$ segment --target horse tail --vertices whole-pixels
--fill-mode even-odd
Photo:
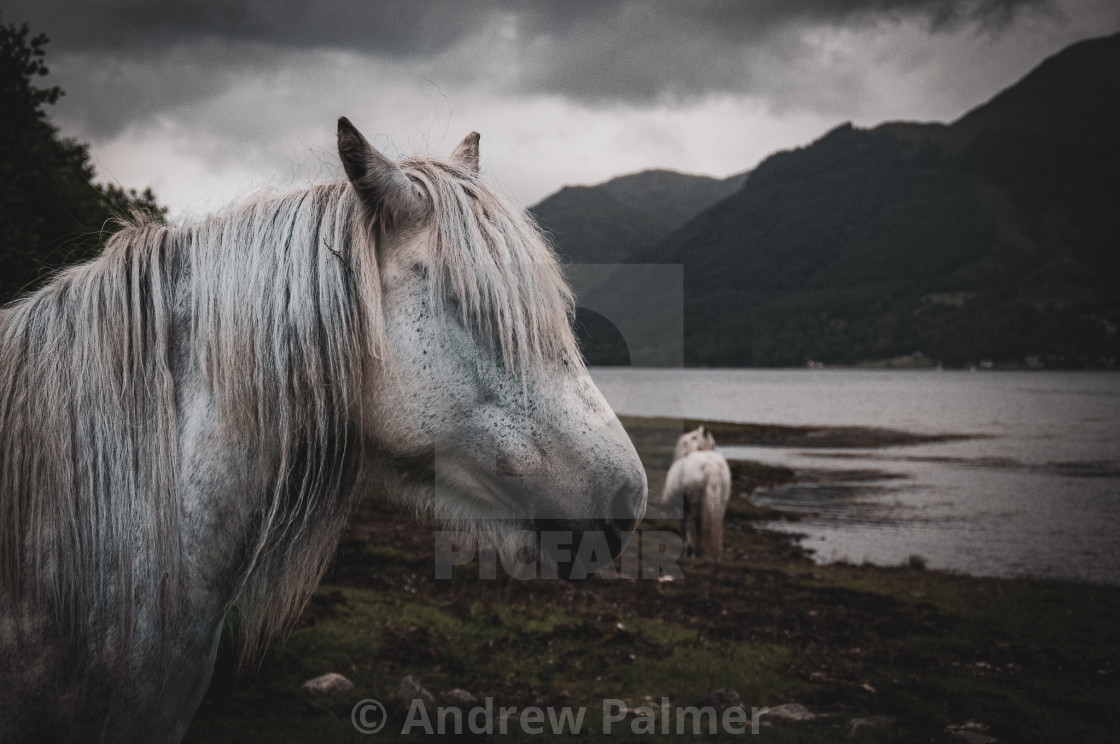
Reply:
[[[728,467],[724,465],[721,469],[707,473],[701,506],[700,525],[700,557],[718,561],[722,557],[723,547],[723,524],[726,506],[730,493],[730,479]]]

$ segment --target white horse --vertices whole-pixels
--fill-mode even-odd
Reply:
[[[731,491],[731,473],[726,458],[716,450],[714,437],[702,427],[680,436],[675,449],[674,461],[667,474],[662,496],[662,503],[673,503],[680,498],[682,505],[682,535],[687,553],[718,561],[722,556],[724,515]]]
[[[684,434],[679,438],[674,450],[673,463],[696,451],[714,451],[716,447],[714,438],[701,424],[697,429]]]
[[[208,686],[225,617],[236,606],[247,658],[292,623],[318,583],[356,499],[366,494],[391,498],[496,539],[549,529],[599,535],[613,555],[556,552],[562,574],[578,576],[617,555],[646,506],[644,469],[626,434],[584,369],[571,329],[573,301],[552,252],[524,211],[486,186],[478,177],[478,135],[467,136],[447,162],[417,158],[395,163],[376,151],[346,119],[338,121],[338,149],[348,179],[255,201],[199,223],[176,227],[140,221],[115,234],[99,259],[63,272],[47,286],[0,312],[0,742],[179,742]]]

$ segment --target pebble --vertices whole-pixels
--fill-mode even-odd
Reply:
[[[301,687],[306,690],[314,694],[327,694],[348,691],[354,689],[353,683],[341,674],[331,672],[308,680],[303,683]]]
[[[411,675],[407,675],[402,680],[398,689],[396,697],[399,699],[409,701],[417,699],[423,700],[424,704],[428,706],[435,704],[435,697],[423,687],[418,680]]]
[[[761,714],[761,717],[768,717],[788,721],[804,721],[813,720],[816,716],[803,705],[795,703],[789,703],[771,707]]]

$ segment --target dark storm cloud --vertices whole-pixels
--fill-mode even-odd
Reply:
[[[851,119],[847,103],[861,98],[867,77],[860,65],[827,58],[810,36],[818,30],[888,31],[902,21],[934,33],[967,29],[986,31],[1005,29],[1020,13],[1050,9],[1049,0],[666,0],[529,0],[518,2],[447,0],[340,0],[312,3],[301,0],[199,0],[167,2],[132,0],[15,0],[4,5],[3,22],[28,22],[52,38],[47,57],[67,95],[57,112],[61,120],[88,139],[105,140],[164,118],[207,126],[198,116],[215,116],[212,102],[228,99],[223,109],[247,118],[237,103],[239,91],[285,70],[293,84],[333,90],[345,82],[346,72],[323,65],[313,75],[302,68],[323,52],[344,52],[372,62],[361,73],[372,91],[384,89],[392,77],[410,76],[412,85],[450,86],[460,96],[486,94],[502,96],[551,95],[596,108],[696,101],[714,94],[755,97],[776,110],[798,110]],[[242,121],[232,128],[246,135],[251,129]]]
[[[149,2],[145,0],[18,0],[7,3],[6,18],[9,22],[31,21],[69,51],[110,49],[145,54],[204,39],[220,38],[232,42],[258,43],[291,48],[322,47],[390,55],[422,56],[436,53],[464,37],[472,35],[486,19],[485,7],[465,2],[369,2],[365,0],[336,0],[332,2],[306,2],[299,0],[192,0],[188,2]]]
[[[6,0],[1,10],[3,23],[26,23],[49,35],[50,82],[68,91],[51,116],[65,134],[93,144],[100,174],[133,186],[154,185],[180,213],[215,208],[229,195],[263,183],[300,183],[334,162],[330,122],[341,113],[360,118],[390,154],[441,149],[447,128],[483,129],[506,149],[488,160],[527,204],[563,183],[585,183],[653,165],[722,174],[746,168],[777,149],[800,145],[846,119],[867,126],[889,119],[949,120],[1010,84],[1039,61],[1070,42],[1120,28],[1115,0],[641,0],[408,0],[271,1],[259,0]]]
[[[965,26],[992,33],[1005,29],[1023,11],[1054,12],[1049,0],[758,0],[754,2],[719,1],[715,2],[614,3],[578,2],[546,6],[533,5],[518,17],[527,51],[518,81],[523,89],[544,90],[591,102],[618,100],[634,102],[698,97],[713,92],[768,94],[786,84],[785,75],[797,75],[797,64],[813,58],[811,47],[802,37],[803,32],[824,27],[870,28],[911,20],[924,24],[930,33],[956,31]]]
[[[587,0],[509,2],[456,0],[440,2],[342,0],[331,2],[197,0],[167,3],[130,0],[16,0],[4,14],[8,22],[27,20],[56,40],[52,51],[148,59],[169,54],[178,47],[218,42],[232,47],[214,64],[229,64],[243,46],[258,48],[247,57],[261,56],[260,46],[280,54],[290,49],[335,49],[376,57],[429,62],[445,54],[448,77],[482,74],[513,91],[552,93],[587,102],[647,102],[658,99],[700,96],[710,92],[752,93],[773,61],[792,60],[804,51],[797,31],[825,26],[865,26],[909,20],[921,21],[934,33],[967,25],[989,30],[1007,27],[1021,11],[1049,8],[1048,0],[718,0],[708,2],[619,0],[614,2]],[[487,58],[496,42],[507,48],[507,54]],[[478,59],[475,69],[463,66],[463,59]]]

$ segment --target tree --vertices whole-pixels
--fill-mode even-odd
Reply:
[[[87,144],[59,136],[57,128],[50,122],[44,107],[55,103],[64,93],[58,86],[41,87],[35,83],[48,74],[44,48],[49,39],[42,33],[32,36],[28,25],[0,24],[0,304],[36,286],[60,267],[96,256],[116,224],[113,219],[139,209],[162,221],[166,212],[149,188],[142,193],[112,185],[94,184],[95,173]]]

